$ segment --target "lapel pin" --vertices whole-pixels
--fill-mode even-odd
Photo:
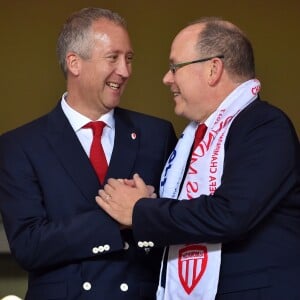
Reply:
[[[132,132],[134,133],[131,133],[131,137],[134,141],[135,140],[137,136],[136,137],[136,133]]]

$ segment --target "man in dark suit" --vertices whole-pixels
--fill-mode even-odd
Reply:
[[[164,83],[170,87],[174,97],[176,114],[181,115],[191,120],[170,157],[162,174],[160,199],[154,200],[147,196],[148,190],[140,176],[136,175],[130,186],[111,178],[97,197],[98,204],[123,225],[132,226],[135,241],[145,241],[155,246],[169,246],[164,257],[165,262],[157,295],[158,299],[175,300],[181,299],[220,300],[262,300],[300,299],[300,286],[298,280],[300,273],[300,151],[298,138],[291,122],[283,112],[259,98],[260,83],[255,78],[253,51],[250,42],[241,30],[231,23],[217,18],[205,18],[191,24],[178,33],[172,44],[170,58],[170,69],[164,77]],[[207,128],[203,138],[192,146],[197,127]]]
[[[29,272],[27,300],[65,299],[72,300],[126,299],[131,300],[154,299],[158,278],[162,250],[149,247],[137,247],[133,240],[131,229],[122,228],[96,204],[95,197],[102,184],[98,178],[89,159],[93,135],[91,128],[85,128],[86,123],[101,121],[106,123],[101,139],[108,169],[106,177],[124,178],[133,176],[135,172],[141,173],[147,184],[159,187],[159,176],[168,157],[176,143],[176,138],[172,125],[167,121],[117,107],[131,71],[133,52],[124,20],[117,14],[105,9],[87,8],[73,14],[64,25],[58,40],[57,49],[60,63],[67,80],[67,91],[52,112],[30,123],[2,135],[0,139],[0,206],[4,224],[12,254],[23,268]],[[148,196],[152,196],[152,191],[149,187]]]

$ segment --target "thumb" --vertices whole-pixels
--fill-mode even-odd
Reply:
[[[135,173],[133,177],[135,184],[135,186],[140,189],[140,188],[145,189],[146,187],[146,185],[142,178],[136,173],[136,175]]]

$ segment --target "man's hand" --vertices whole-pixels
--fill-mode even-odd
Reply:
[[[132,221],[133,209],[135,204],[139,199],[144,198],[157,198],[153,187],[145,184],[142,178],[136,173],[131,181],[126,179],[123,180],[110,178],[105,186],[104,185],[104,190],[99,190],[98,196],[96,196],[96,201],[101,208],[113,218],[121,224],[121,225],[130,226],[132,225]]]

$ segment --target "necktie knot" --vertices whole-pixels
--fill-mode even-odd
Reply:
[[[93,135],[99,137],[102,135],[103,129],[106,125],[103,121],[92,121],[94,122],[90,122],[83,126],[83,128],[91,128],[93,132]]]
[[[206,132],[207,128],[207,126],[203,123],[201,124],[199,124],[195,133],[194,143],[193,144],[193,148],[192,153],[198,145],[202,140]]]

